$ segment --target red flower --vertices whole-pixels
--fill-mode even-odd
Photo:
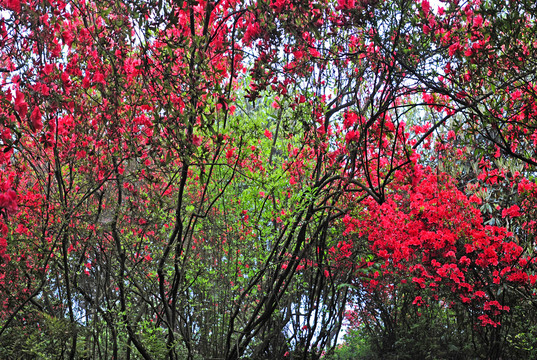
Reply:
[[[14,107],[15,109],[19,114],[21,118],[25,118],[28,111],[28,106],[24,99],[24,94],[17,90],[16,93],[15,99],[15,103]]]
[[[34,131],[38,131],[43,128],[42,119],[42,115],[40,110],[39,107],[36,106],[33,111],[31,115],[31,124]]]
[[[62,39],[64,43],[65,44],[69,47],[70,47],[74,39],[73,33],[69,30],[65,30],[62,34]]]
[[[503,209],[502,214],[502,218],[504,218],[508,216],[511,217],[517,217],[523,215],[520,213],[520,209],[518,205],[514,205],[507,209]]]
[[[19,13],[21,9],[20,2],[20,0],[7,0],[6,4],[6,8],[10,10],[14,11],[17,13]]]
[[[477,28],[479,28],[483,23],[483,19],[481,15],[478,15],[474,17],[473,22],[473,26]]]
[[[423,12],[426,14],[424,15],[428,15],[428,14],[430,10],[430,5],[428,0],[423,0],[421,4]]]
[[[358,118],[356,113],[355,113],[350,112],[345,114],[343,124],[345,129],[347,129],[354,125],[356,122]]]
[[[360,132],[351,130],[346,135],[345,139],[347,143],[352,142],[350,141],[355,141],[359,140],[359,133]]]

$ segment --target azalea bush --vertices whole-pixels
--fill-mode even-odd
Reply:
[[[128,359],[285,358],[315,359],[332,356],[342,337],[343,324],[367,341],[368,354],[414,357],[431,356],[433,350],[412,346],[429,324],[436,334],[447,328],[445,339],[434,345],[446,358],[469,351],[483,358],[531,357],[534,352],[533,329],[522,324],[535,316],[535,164],[535,4],[530,1],[445,1],[434,7],[427,0],[373,1],[118,1],[8,0],[0,2],[0,302],[0,356],[8,358]]]

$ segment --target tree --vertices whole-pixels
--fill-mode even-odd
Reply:
[[[531,306],[516,308],[512,303],[522,297],[533,305],[532,207],[534,196],[532,138],[533,62],[518,58],[533,51],[533,4],[449,3],[446,9],[433,11],[427,1],[174,1],[109,1],[81,2],[8,0],[2,3],[0,66],[2,74],[0,206],[2,214],[0,340],[4,357],[189,359],[202,358],[319,358],[335,346],[348,305],[381,306],[403,296],[403,312],[419,325],[411,310],[430,300],[433,313],[451,314],[449,309],[434,303],[441,298],[464,316],[467,328],[484,325],[480,340],[489,358],[499,357],[518,335],[501,324],[514,324]],[[463,157],[446,138],[475,153]],[[394,312],[379,313],[382,329]],[[409,278],[403,290],[395,283]],[[514,12],[516,6],[525,7],[526,13]]]

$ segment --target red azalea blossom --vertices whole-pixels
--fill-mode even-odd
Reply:
[[[41,130],[43,127],[42,119],[42,115],[40,110],[39,107],[35,107],[31,115],[31,123],[34,130],[37,131]]]

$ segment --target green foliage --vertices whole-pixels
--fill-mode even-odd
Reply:
[[[334,349],[333,353],[322,358],[324,359],[329,360],[370,360],[375,359],[375,355],[371,349],[371,346],[366,335],[361,328],[349,328],[343,338],[343,342]]]
[[[0,357],[7,359],[38,359],[49,360],[66,358],[71,345],[71,337],[76,332],[80,338],[77,349],[77,358],[82,359],[88,358],[88,351],[84,339],[86,334],[82,327],[75,327],[66,319],[51,316],[47,314],[39,312],[27,313],[15,320],[15,326],[12,326],[7,334],[1,338],[0,349]]]

